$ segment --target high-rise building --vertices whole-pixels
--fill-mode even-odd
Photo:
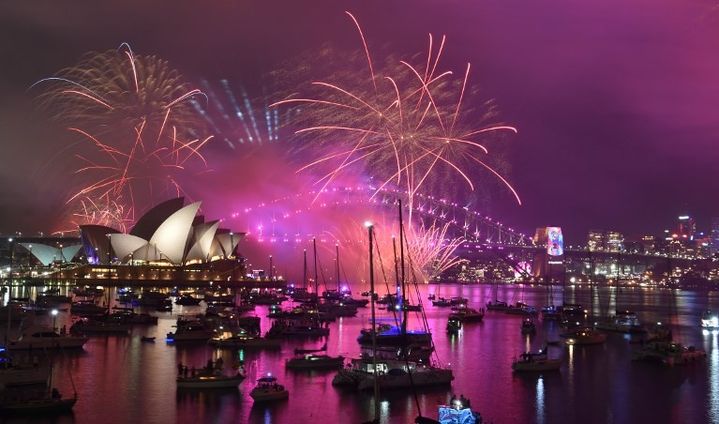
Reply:
[[[606,241],[604,232],[596,230],[590,230],[588,234],[587,241],[587,246],[589,251],[601,251],[605,250],[605,241]]]
[[[621,252],[624,248],[624,237],[621,233],[614,231],[608,231],[606,234],[606,250],[612,252]]]
[[[696,231],[696,222],[691,216],[687,215],[679,215],[677,222],[677,226],[675,232],[677,235],[679,240],[684,241],[693,241]]]
[[[710,236],[711,240],[711,253],[715,253],[719,252],[719,217],[714,217],[711,221],[711,232]]]
[[[646,253],[654,253],[658,248],[657,237],[653,235],[645,235],[641,237],[641,242],[643,246],[645,254]]]

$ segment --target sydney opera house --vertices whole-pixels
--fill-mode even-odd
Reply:
[[[184,198],[174,198],[155,206],[142,216],[127,234],[109,227],[98,225],[80,225],[80,244],[64,245],[47,245],[40,243],[19,243],[34,256],[36,260],[46,266],[59,262],[74,263],[78,266],[63,267],[52,272],[49,278],[61,280],[81,280],[100,283],[109,279],[128,285],[150,283],[178,285],[184,282],[189,284],[203,282],[232,282],[249,283],[258,279],[246,276],[242,259],[237,253],[237,245],[244,235],[221,227],[219,221],[205,221],[204,216],[198,214],[201,202],[185,204]]]

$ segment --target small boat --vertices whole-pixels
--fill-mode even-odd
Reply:
[[[141,336],[141,341],[144,342],[155,342],[156,337],[149,337],[143,336],[142,338]]]
[[[454,334],[458,333],[461,329],[462,327],[462,323],[460,319],[450,317],[448,320],[447,326],[446,327],[447,333]]]
[[[131,325],[127,324],[116,318],[110,318],[102,320],[98,319],[88,319],[84,318],[71,325],[70,332],[74,334],[88,334],[92,335],[101,334],[128,334],[131,329]]]
[[[289,359],[286,362],[286,368],[291,369],[333,369],[342,368],[344,361],[344,357],[340,356],[334,357],[326,355],[307,354],[302,356]]]
[[[616,313],[616,315],[612,317],[607,321],[597,323],[596,328],[601,330],[608,331],[634,334],[639,333],[646,333],[646,329],[641,324],[636,314],[630,311],[621,311]]]
[[[473,424],[482,424],[482,416],[477,412],[472,411],[469,399],[462,397],[458,398],[454,395],[453,395],[448,405],[440,405],[438,411],[438,417],[439,421],[424,417],[417,417],[414,423],[421,424],[450,423]]]
[[[633,360],[655,362],[668,366],[681,365],[685,365],[699,360],[703,360],[706,356],[706,352],[702,349],[698,349],[693,346],[685,346],[677,343],[662,341],[646,343],[642,348],[633,353]]]
[[[504,311],[505,313],[515,315],[523,315],[527,316],[536,315],[537,313],[536,309],[532,306],[526,304],[522,302],[518,301],[513,305],[509,305]]]
[[[535,353],[531,352],[526,352],[520,355],[512,364],[512,369],[516,372],[530,372],[553,371],[558,371],[561,365],[561,359],[549,359],[545,348]]]
[[[430,300],[431,301],[436,299],[436,295],[433,293],[428,296],[428,300]]]
[[[261,402],[279,400],[287,399],[289,395],[288,391],[284,386],[277,383],[277,379],[269,374],[268,375],[257,380],[257,386],[249,393],[255,402]]]
[[[601,344],[605,342],[607,338],[607,335],[601,332],[595,330],[589,327],[585,327],[573,332],[561,335],[562,337],[566,337],[566,345],[588,345]]]
[[[14,400],[10,399],[0,401],[0,411],[5,414],[32,415],[65,413],[71,411],[77,401],[77,397],[63,399],[57,389],[53,389],[51,393],[38,396],[33,396],[29,398]]]
[[[179,389],[211,389],[236,388],[245,377],[242,372],[238,372],[234,375],[227,376],[223,374],[221,370],[217,369],[210,371],[203,369],[194,375],[188,376],[178,376],[176,380],[178,390]]]
[[[209,344],[218,348],[241,349],[280,349],[282,340],[278,339],[257,337],[244,334],[237,335],[223,338],[219,337],[213,338],[209,340]]]
[[[701,327],[706,330],[715,330],[719,329],[719,315],[707,309],[702,315],[701,320]]]
[[[10,350],[54,349],[82,348],[89,338],[82,336],[75,336],[64,334],[60,334],[54,331],[38,331],[28,335],[24,334],[16,340],[10,341],[6,347]]]
[[[0,348],[0,387],[10,387],[45,384],[50,376],[50,367],[46,366],[41,366],[37,364],[15,364],[4,348]]]
[[[533,320],[529,318],[525,318],[522,322],[521,327],[521,333],[526,335],[529,334],[535,334],[536,332],[536,326]]]
[[[449,314],[449,319],[457,319],[463,323],[472,322],[482,322],[485,312],[463,306],[462,307],[458,307],[455,311]]]

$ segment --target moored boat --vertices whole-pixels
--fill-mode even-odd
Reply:
[[[458,320],[463,323],[472,322],[481,322],[484,316],[484,312],[482,311],[467,307],[460,307],[456,309],[456,310],[449,314],[449,319],[454,319]]]
[[[185,377],[183,376],[178,376],[176,380],[177,388],[180,389],[217,389],[237,387],[245,377],[241,372],[238,372],[234,375],[224,375],[221,370],[205,371],[207,370],[201,370],[194,375]]]
[[[536,332],[536,325],[533,320],[529,318],[525,318],[522,322],[521,327],[521,333],[526,335],[527,334],[535,334]]]
[[[607,335],[594,329],[589,327],[584,327],[572,332],[560,335],[567,338],[565,342],[568,345],[588,345],[601,344],[605,342],[607,338]]]
[[[630,311],[618,311],[615,316],[610,317],[610,320],[596,323],[596,328],[602,330],[607,331],[636,334],[641,333],[646,333],[646,329],[641,324],[636,314]]]
[[[701,327],[706,330],[715,330],[719,329],[719,314],[714,313],[713,311],[707,310],[702,314],[701,319]]]
[[[37,415],[46,414],[57,414],[71,411],[77,401],[77,397],[67,398],[63,399],[55,389],[50,395],[45,394],[21,399],[14,399],[0,400],[0,412],[7,414]]]
[[[341,356],[334,357],[326,355],[308,354],[289,359],[286,362],[286,368],[291,369],[333,369],[342,368],[345,358]]]
[[[559,370],[561,365],[562,360],[557,358],[553,359],[548,358],[546,347],[536,352],[526,352],[521,354],[518,358],[513,361],[512,368],[515,372],[530,372],[553,371]]]
[[[648,342],[638,350],[633,353],[633,360],[656,362],[669,366],[688,364],[699,360],[703,360],[706,356],[706,352],[702,349],[698,349],[693,346],[685,346],[679,343],[663,341]]]
[[[28,334],[24,334],[19,338],[15,340],[9,341],[6,347],[9,350],[53,349],[63,349],[82,348],[84,344],[88,341],[88,338],[83,336],[75,336],[64,334],[60,334],[54,331],[39,331]]]
[[[0,348],[0,389],[4,388],[31,385],[45,384],[48,380],[50,372],[50,367],[44,365],[34,364],[16,364],[8,354],[4,348]]]
[[[261,402],[279,400],[287,399],[289,395],[289,391],[282,385],[278,384],[277,379],[269,374],[268,375],[257,380],[257,386],[249,393],[255,402]]]

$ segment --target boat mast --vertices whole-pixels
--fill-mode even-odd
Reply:
[[[408,314],[408,311],[405,304],[406,295],[405,280],[404,246],[404,238],[403,219],[402,202],[400,198],[398,201],[399,217],[400,229],[399,227],[400,235],[400,272],[401,284],[402,298],[401,302],[402,312],[402,319],[401,330],[403,334],[406,334]]]
[[[336,268],[337,286],[337,290],[339,294],[341,292],[340,275],[339,251],[339,247],[337,242],[335,246],[336,248]]]
[[[317,259],[316,240],[317,239],[313,238],[313,245],[314,265],[314,269],[315,289],[315,293],[319,298],[318,285],[318,280]]]
[[[379,386],[377,368],[377,361],[376,357],[377,351],[376,328],[375,303],[374,267],[373,266],[373,228],[372,224],[367,224],[369,239],[369,270],[370,288],[371,310],[371,320],[372,348],[373,378],[374,400],[374,421],[379,422],[380,415],[379,392]]]
[[[303,286],[306,291],[307,287],[307,253],[305,248],[303,251]]]

